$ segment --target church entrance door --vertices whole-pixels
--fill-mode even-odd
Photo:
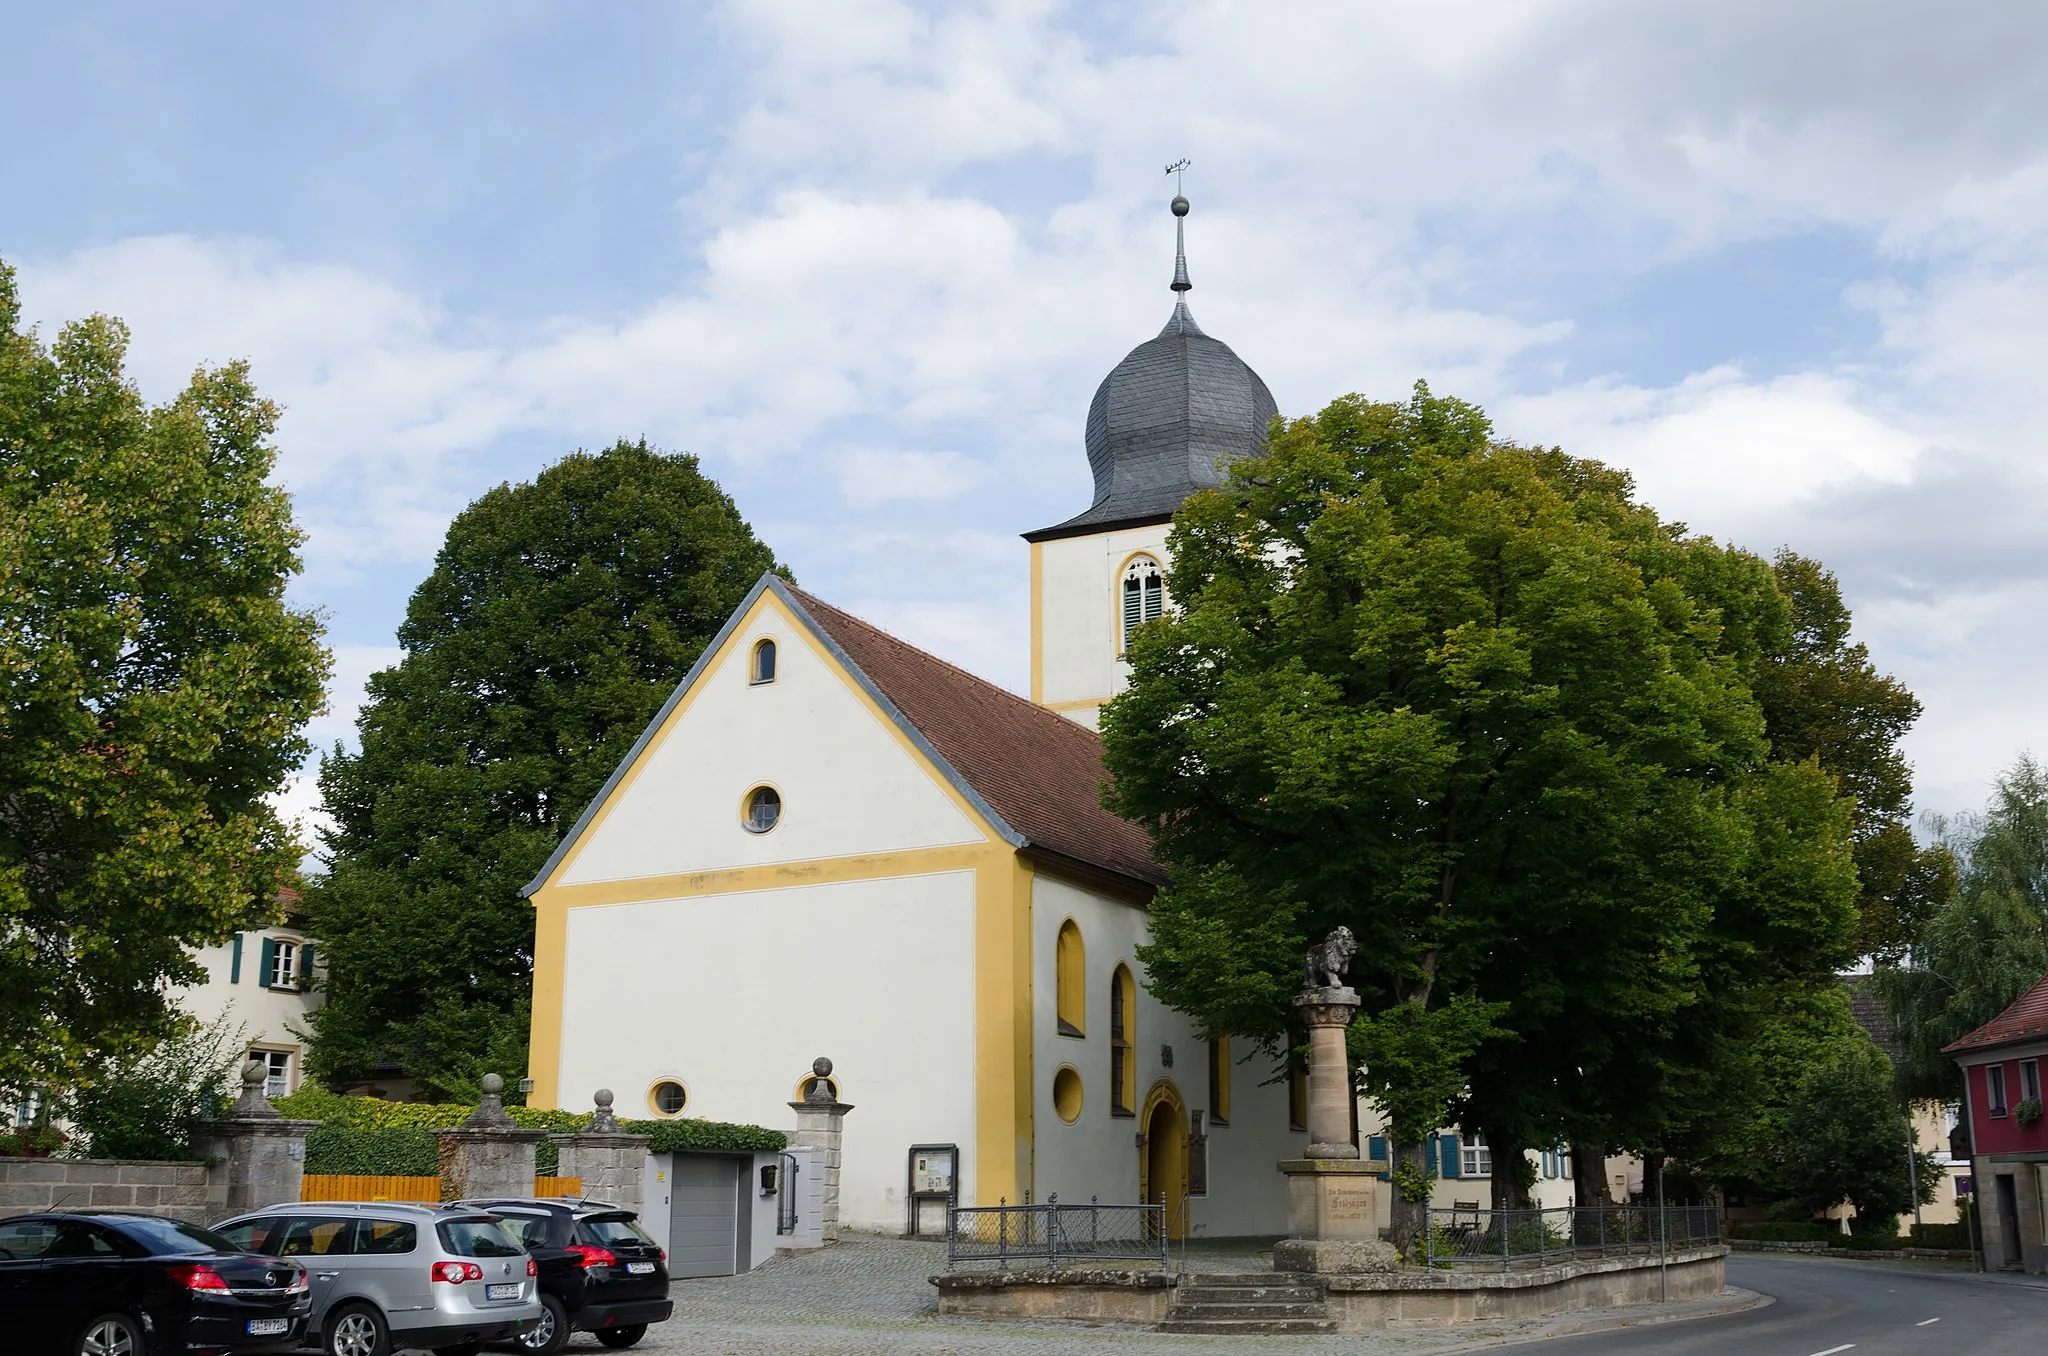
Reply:
[[[1167,1236],[1180,1238],[1186,1232],[1185,1205],[1187,1190],[1187,1116],[1178,1094],[1171,1084],[1163,1081],[1155,1086],[1147,1100],[1143,1122],[1145,1129],[1140,1166],[1141,1190],[1146,1203],[1158,1204],[1164,1194]]]

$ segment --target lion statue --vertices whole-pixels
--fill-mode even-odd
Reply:
[[[1357,950],[1356,940],[1349,928],[1340,925],[1320,942],[1307,948],[1305,963],[1305,984],[1311,989],[1344,987],[1350,962]]]

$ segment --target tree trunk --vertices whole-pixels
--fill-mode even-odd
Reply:
[[[1532,1203],[1528,1188],[1522,1179],[1521,1165],[1526,1162],[1524,1149],[1493,1130],[1486,1130],[1486,1140],[1492,1154],[1491,1205],[1496,1212],[1532,1209]]]
[[[1587,1207],[1609,1205],[1613,1203],[1609,1184],[1606,1177],[1606,1145],[1596,1142],[1580,1142],[1575,1140],[1570,1147],[1576,1204]]]
[[[1397,1181],[1388,1183],[1391,1192],[1390,1227],[1391,1241],[1400,1254],[1412,1264],[1419,1264],[1418,1239],[1424,1227],[1428,1200],[1409,1202],[1402,1197]],[[1414,1174],[1421,1174],[1425,1168],[1424,1144],[1420,1141],[1390,1141],[1390,1154],[1393,1166],[1406,1165]]]

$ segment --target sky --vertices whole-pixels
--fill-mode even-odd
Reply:
[[[1789,545],[1837,572],[1875,662],[1917,692],[1926,712],[1907,741],[1922,810],[1969,810],[2019,751],[2047,752],[2048,532],[2048,5],[1571,0],[921,5],[893,1],[283,6],[0,2],[0,56],[17,132],[0,142],[0,247],[44,336],[93,311],[132,326],[131,371],[147,398],[170,399],[197,366],[249,359],[259,388],[282,404],[278,473],[309,536],[295,600],[324,610],[336,675],[316,741],[349,740],[366,675],[396,660],[395,629],[452,516],[484,490],[623,437],[696,453],[805,587],[1001,684],[1026,685],[1026,531],[1068,518],[1091,499],[1081,426],[1096,383],[1171,312],[1170,160],[1189,157],[1191,310],[1267,379],[1284,414],[1305,415],[1345,392],[1401,399],[1417,379],[1486,407],[1500,435],[1625,465],[1663,516],[1764,553]],[[318,793],[304,777],[284,803],[310,818]]]

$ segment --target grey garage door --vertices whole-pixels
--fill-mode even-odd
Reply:
[[[672,1161],[668,1268],[673,1278],[733,1275],[738,1270],[739,1208],[742,1164],[741,1160],[676,1153]]]

